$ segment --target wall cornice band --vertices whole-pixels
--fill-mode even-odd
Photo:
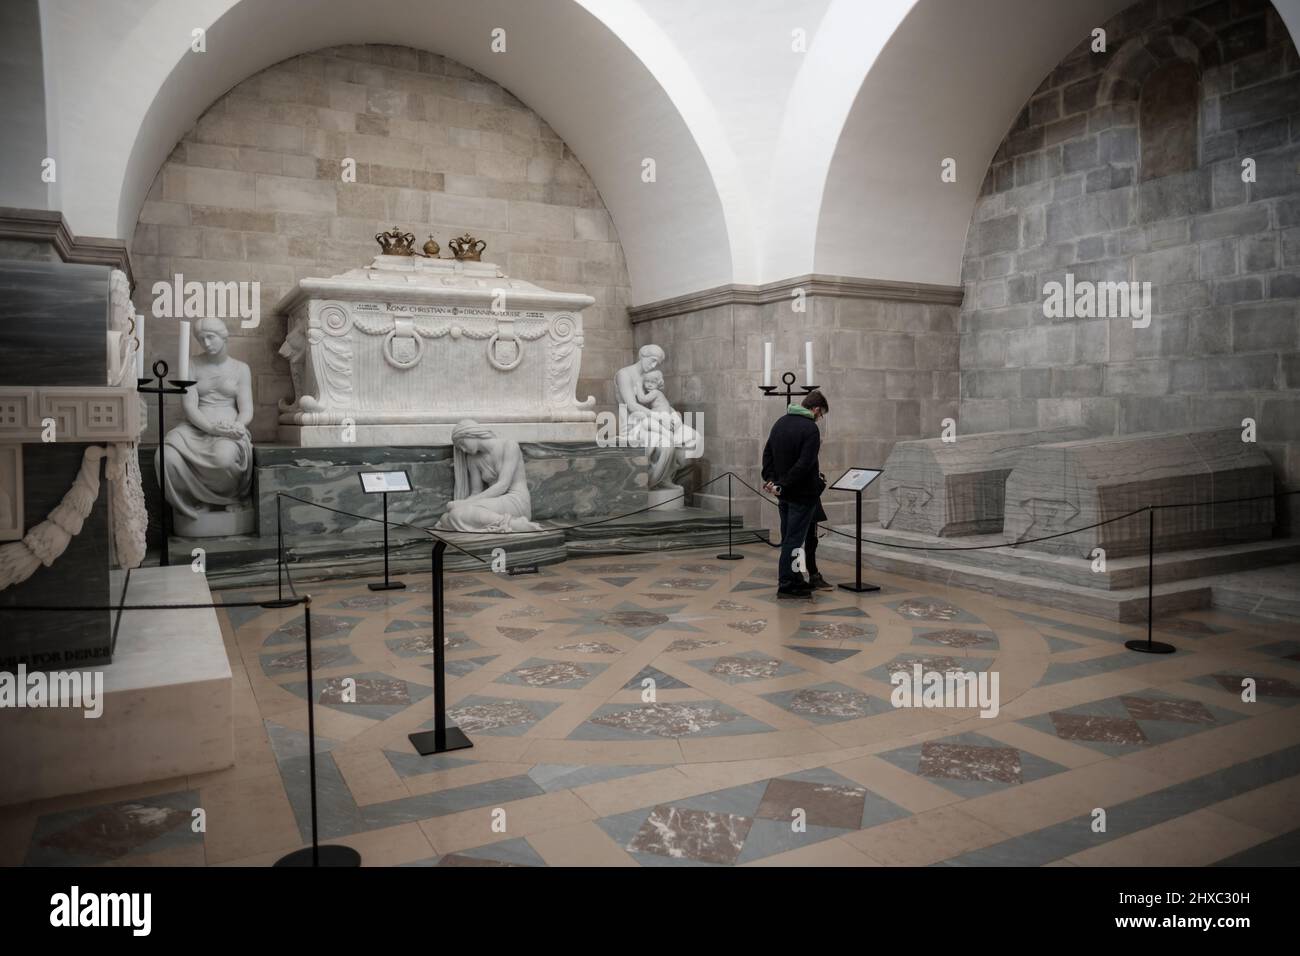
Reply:
[[[823,296],[843,298],[858,298],[958,306],[962,304],[963,292],[962,287],[863,278],[809,274],[760,285],[729,284],[628,309],[630,321],[636,324],[727,305],[761,305],[788,300],[795,289],[802,289],[807,296]]]
[[[74,236],[60,211],[0,207],[0,239],[50,244],[63,262],[103,265],[122,270],[133,289],[134,281],[126,244],[123,240]]]

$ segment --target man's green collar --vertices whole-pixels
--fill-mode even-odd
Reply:
[[[814,413],[809,409],[799,404],[792,403],[788,405],[787,413],[792,414],[801,415],[810,418],[815,418]]]

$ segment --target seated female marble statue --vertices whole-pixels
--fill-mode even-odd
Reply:
[[[525,464],[518,442],[500,438],[489,428],[464,419],[452,431],[454,475],[454,498],[435,526],[438,530],[505,533],[542,530],[541,526],[531,521],[531,500],[526,481]]]
[[[194,334],[203,351],[191,361],[191,374],[196,383],[181,397],[185,421],[168,431],[165,438],[166,498],[174,510],[176,533],[183,536],[210,536],[251,532],[253,516],[249,494],[252,478],[252,444],[248,429],[254,414],[250,366],[229,356],[227,348],[228,330],[219,318],[203,318],[196,323]]]

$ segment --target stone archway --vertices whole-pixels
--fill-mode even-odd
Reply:
[[[584,166],[545,121],[501,86],[453,60],[402,46],[373,45],[331,48],[294,57],[251,76],[222,95],[180,139],[155,177],[131,238],[138,310],[149,313],[154,283],[174,278],[260,283],[262,325],[245,330],[230,322],[232,356],[249,363],[255,377],[254,440],[274,440],[277,401],[290,395],[289,367],[276,352],[285,335],[282,322],[271,314],[274,303],[302,277],[333,275],[364,264],[378,253],[374,236],[395,224],[416,234],[418,247],[430,233],[445,248],[449,239],[468,231],[488,243],[485,257],[512,276],[597,298],[588,314],[580,391],[610,403],[613,371],[625,363],[628,323],[620,304],[630,297],[627,267],[613,222]],[[159,323],[150,331],[151,354],[175,355],[170,323]]]

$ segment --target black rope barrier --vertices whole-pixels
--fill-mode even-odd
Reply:
[[[526,531],[507,532],[511,535],[523,535],[546,534],[593,527],[645,513],[673,502],[684,500],[688,493],[684,490],[681,494],[634,511],[611,516],[588,522],[566,526],[558,526]],[[388,521],[384,519],[343,511],[283,492],[277,492],[277,498],[284,497],[304,503],[338,514],[397,527],[402,527],[422,532],[438,540],[446,540],[427,528],[406,522]],[[726,472],[698,485],[697,492],[729,476],[737,477],[731,472]],[[460,535],[487,535],[500,536],[506,532],[480,531],[457,531],[452,533]],[[473,557],[479,557],[456,546],[453,542],[447,541],[448,545]]]
[[[484,564],[490,563],[480,556],[466,550],[438,535],[429,529],[406,522],[396,522],[370,516],[348,512],[328,506],[284,492],[277,492],[277,498],[288,498],[333,513],[341,515],[388,525],[394,527],[401,527],[422,533],[436,540],[444,541],[448,546]]]
[[[913,545],[884,541],[878,541],[839,530],[827,525],[817,524],[828,533],[883,547],[906,550],[937,551],[973,551],[1015,547],[1071,535],[1120,521],[1151,510],[1185,507],[1199,507],[1209,505],[1268,499],[1300,493],[1300,489],[1277,492],[1273,494],[1231,499],[1222,499],[1162,505],[1147,505],[1121,515],[1085,526],[1041,537],[995,544],[949,547],[934,547],[926,545]],[[768,497],[737,475],[735,479],[768,504],[779,506],[779,502]]]

